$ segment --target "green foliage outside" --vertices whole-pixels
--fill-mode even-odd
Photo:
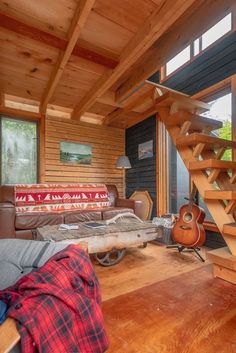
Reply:
[[[35,123],[21,121],[3,118],[1,121],[2,135],[1,152],[2,150],[2,173],[1,180],[2,184],[19,183],[35,183],[37,180],[36,154],[37,150],[37,127]]]
[[[227,140],[231,140],[232,138],[232,124],[230,120],[227,120],[223,122],[223,126],[220,130],[219,128],[219,138],[225,139]],[[228,161],[232,160],[232,151],[230,150],[226,150],[222,158],[224,160],[228,160]]]

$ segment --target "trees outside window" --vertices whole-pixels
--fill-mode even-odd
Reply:
[[[1,184],[16,184],[20,183],[25,184],[37,182],[37,124],[33,122],[24,121],[5,118],[1,118]]]
[[[213,101],[207,102],[210,106],[210,110],[200,115],[208,117],[213,119],[222,121],[223,125],[223,127],[215,132],[216,135],[221,138],[229,140],[232,140],[232,95],[233,94],[229,93],[217,98]],[[224,160],[232,160],[232,155],[231,150],[227,150],[224,154],[222,158]]]

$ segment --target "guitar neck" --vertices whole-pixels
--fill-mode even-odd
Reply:
[[[189,202],[188,212],[191,212],[193,204],[194,204],[194,199],[196,195],[197,191],[197,189],[194,183],[193,186],[190,197]]]

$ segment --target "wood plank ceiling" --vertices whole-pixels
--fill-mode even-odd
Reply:
[[[154,86],[144,84],[140,90],[136,90],[141,83],[194,38],[206,29],[227,11],[235,0],[175,0],[118,0],[59,0],[55,1],[45,0],[38,1],[18,0],[0,0],[0,87],[3,106],[10,97],[18,103],[21,98],[23,103],[38,105],[39,114],[50,114],[58,108],[63,116],[71,115],[71,119],[79,120],[125,128],[143,119],[152,112],[157,91]]]

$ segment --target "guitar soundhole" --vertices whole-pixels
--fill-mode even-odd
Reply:
[[[190,213],[185,213],[183,218],[185,222],[191,222],[192,220],[192,214]]]

